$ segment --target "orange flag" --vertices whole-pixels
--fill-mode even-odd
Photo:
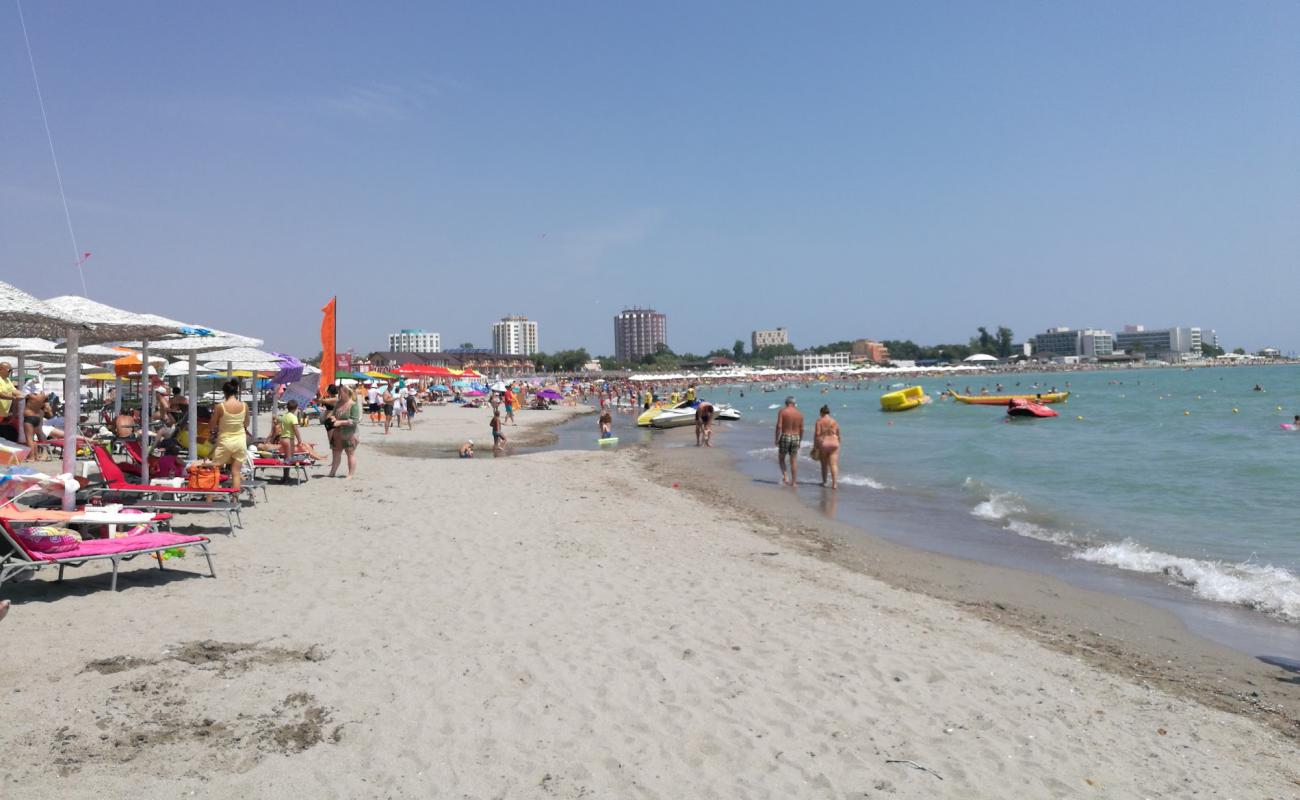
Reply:
[[[328,386],[335,383],[336,367],[336,296],[321,309],[324,315],[321,328],[321,336],[322,354],[319,366],[321,370],[319,388],[320,394],[324,395]]]

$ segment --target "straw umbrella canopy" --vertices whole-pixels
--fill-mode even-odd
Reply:
[[[252,433],[255,439],[258,433],[258,415],[259,409],[258,372],[278,372],[283,365],[280,359],[273,353],[267,352],[254,347],[236,347],[229,349],[208,353],[204,356],[210,360],[203,365],[210,369],[231,371],[235,368],[253,371]]]
[[[128,312],[78,296],[62,296],[45,301],[44,306],[72,322],[64,332],[67,358],[73,362],[79,359],[78,350],[83,339],[88,344],[140,339],[142,362],[147,361],[149,341],[180,336],[193,329],[183,323],[154,315]],[[80,374],[70,370],[65,383],[65,416],[75,437],[80,417]],[[149,393],[144,391],[142,401],[142,423],[140,433],[143,453],[148,453]],[[76,446],[64,448],[63,469],[69,474],[75,470]],[[64,492],[64,510],[73,508],[75,498],[72,492]],[[148,483],[148,457],[142,463],[141,482]]]
[[[68,315],[64,311],[50,307],[35,297],[5,282],[0,281],[0,337],[32,337],[59,338],[65,336],[70,326],[83,330],[90,327],[86,322]]]
[[[47,306],[35,297],[5,282],[0,281],[0,337],[38,337],[55,338],[65,335],[69,327],[84,328],[84,324],[58,310]],[[13,352],[18,358],[19,373],[23,371],[26,352]],[[21,421],[18,432],[20,442],[26,438]],[[23,401],[20,397],[18,411],[20,420],[23,414]]]

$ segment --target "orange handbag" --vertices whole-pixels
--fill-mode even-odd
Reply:
[[[211,463],[191,464],[186,471],[188,488],[199,490],[214,490],[220,488],[221,473],[218,467]]]

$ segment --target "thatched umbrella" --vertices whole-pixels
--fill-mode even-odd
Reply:
[[[128,340],[141,340],[141,363],[148,363],[148,341],[179,336],[195,329],[180,322],[153,315],[125,311],[78,296],[62,296],[45,301],[44,305],[69,320],[73,326],[65,331],[67,360],[75,362],[79,359],[78,350],[81,342],[98,343]],[[75,468],[76,440],[80,418],[80,377],[78,371],[69,371],[65,383],[65,419],[73,426],[71,446],[64,446],[63,471],[72,474]],[[140,432],[142,451],[145,455],[141,470],[141,483],[148,483],[149,393],[144,391],[141,404],[142,423]],[[71,510],[75,499],[71,491],[64,491],[64,509]]]

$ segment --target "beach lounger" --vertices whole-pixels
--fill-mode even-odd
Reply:
[[[177,548],[199,547],[205,557],[211,577],[215,578],[215,572],[207,546],[211,541],[205,537],[159,532],[152,532],[112,539],[92,539],[81,542],[75,550],[57,553],[45,553],[28,550],[17,536],[8,519],[0,518],[0,545],[7,545],[10,552],[0,558],[0,587],[11,577],[24,572],[36,572],[47,567],[58,567],[58,580],[62,581],[66,567],[78,567],[93,561],[109,560],[112,566],[111,590],[116,591],[120,563],[142,555],[149,555]],[[165,569],[164,558],[157,558],[158,569]],[[74,520],[64,520],[62,524],[76,524]]]
[[[172,487],[132,484],[127,482],[117,464],[103,447],[96,445],[92,449],[105,485],[88,488],[88,493],[95,495],[121,495],[131,498],[124,503],[132,507],[147,510],[176,513],[216,512],[226,514],[229,532],[233,535],[238,520],[238,527],[242,528],[240,493],[232,488],[221,488],[213,490],[197,490],[186,487]]]
[[[309,459],[295,459],[290,462],[286,462],[281,458],[265,458],[259,457],[252,460],[254,474],[258,474],[262,471],[273,470],[283,470],[283,481],[288,483],[290,471],[295,471],[301,478],[301,482],[306,482],[310,479],[307,470],[307,466],[317,466],[319,462]]]
[[[142,451],[138,440],[122,440],[121,444],[125,455],[131,460],[127,462],[114,462],[127,480],[138,480],[142,473]],[[264,495],[264,500],[269,500],[266,482],[255,479],[243,481],[240,490],[242,498],[255,505],[255,492],[257,488],[262,488]],[[158,477],[154,471],[153,462],[151,460],[151,473]]]

